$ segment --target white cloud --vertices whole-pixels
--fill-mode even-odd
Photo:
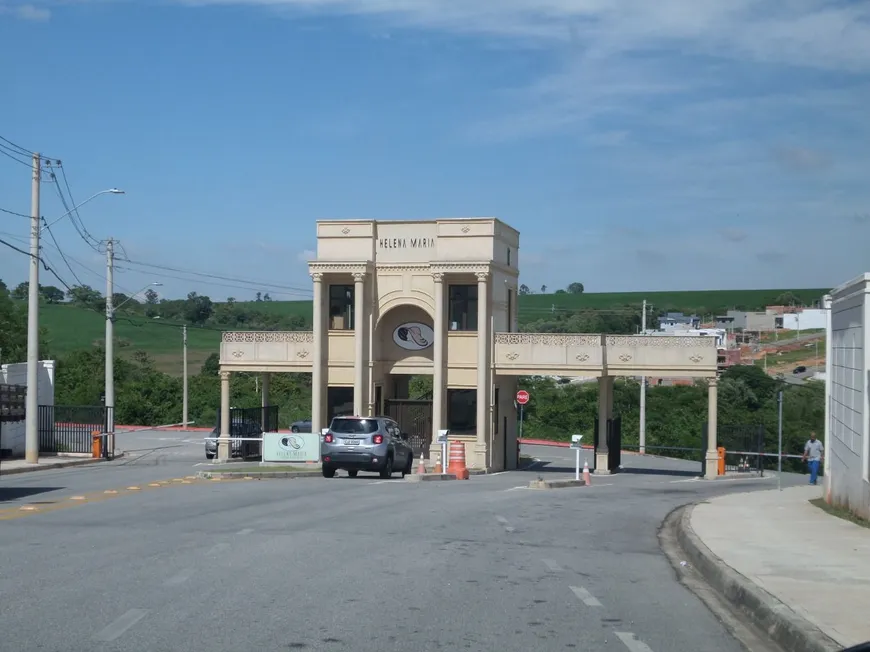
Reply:
[[[48,21],[51,17],[51,11],[45,7],[40,7],[33,4],[8,5],[4,4],[0,4],[0,15],[11,15],[19,19],[24,20],[37,22]]]
[[[683,53],[793,64],[828,69],[866,70],[870,64],[870,4],[837,0],[727,0],[499,0],[282,0],[178,0],[190,5],[258,5],[273,9],[342,14],[385,18],[396,25],[436,29],[458,33],[473,33],[522,41],[530,45],[570,43],[596,57],[609,56],[619,52],[650,52],[676,46]]]
[[[297,259],[299,262],[306,263],[317,258],[316,251],[307,249],[302,251],[297,254]]]

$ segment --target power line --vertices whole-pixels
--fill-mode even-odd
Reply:
[[[213,281],[198,279],[193,279],[161,272],[149,271],[120,266],[115,268],[117,269],[164,278],[169,278],[189,282],[198,282],[205,285],[251,291],[257,291],[261,289],[261,286],[246,286],[217,281]],[[300,292],[289,292],[277,290],[268,290],[270,294],[290,296],[300,296]]]
[[[7,145],[12,147],[12,148],[17,150],[21,153],[29,156],[31,155],[31,151],[13,142],[2,136],[0,136],[0,140],[4,141]]]
[[[32,216],[21,213],[2,208],[0,208],[0,212],[21,217],[24,217],[30,219],[31,217]]]
[[[61,249],[53,233],[46,223],[45,229],[50,236],[59,254],[69,270],[79,285],[84,285],[81,280],[73,269],[64,253]],[[44,217],[42,220],[45,223]]]
[[[33,162],[20,159],[16,156],[17,152],[1,144],[0,145],[0,154],[2,154],[8,158],[18,163],[27,167],[31,167]]]
[[[275,288],[279,290],[288,290],[282,294],[293,294],[308,295],[312,294],[312,290],[297,287],[235,277],[225,276],[217,274],[186,269],[157,264],[134,261],[127,258],[117,258],[116,260],[129,264],[156,269],[224,281],[228,281],[232,283],[240,283],[254,286],[251,288],[244,287],[240,289],[264,289]],[[179,279],[182,280],[192,280],[190,279]]]

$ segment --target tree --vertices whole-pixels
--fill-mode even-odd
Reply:
[[[0,281],[0,354],[2,354],[2,363],[14,363],[26,360],[27,342],[27,305],[12,300],[10,293],[4,284]],[[45,329],[40,329],[40,351],[45,357],[48,353],[48,348],[45,341],[46,335]]]
[[[11,298],[18,300],[24,300],[28,299],[29,293],[29,282],[22,282],[17,285],[11,292]]]
[[[582,294],[584,291],[584,285],[578,282],[574,282],[569,284],[567,288],[567,292],[573,294]]]
[[[272,300],[272,299],[269,293],[265,293],[263,297],[263,301],[266,302],[271,302]]]
[[[542,285],[541,288],[541,292],[542,294],[546,294],[547,287],[546,285]]]
[[[144,292],[145,303],[148,305],[157,305],[159,300],[158,294],[154,289],[149,288]]]
[[[204,324],[212,315],[214,311],[213,303],[209,297],[199,295],[195,292],[189,292],[187,299],[184,303],[183,315],[186,321],[193,324],[200,325]]]
[[[257,293],[256,291],[255,300],[257,302],[261,302],[262,300],[262,293],[258,291]]]
[[[40,286],[40,294],[47,303],[54,304],[62,302],[65,297],[64,291],[57,287],[53,286]]]
[[[87,285],[75,285],[67,291],[67,295],[73,303],[81,306],[92,307],[96,307],[102,298],[101,293]]]
[[[527,295],[531,294],[530,288],[525,284],[521,284],[519,288],[519,295]]]

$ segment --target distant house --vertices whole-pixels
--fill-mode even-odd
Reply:
[[[733,330],[754,331],[771,331],[775,329],[777,316],[766,312],[752,312],[729,310],[726,316],[720,316],[716,318],[718,328],[724,328]]]
[[[702,319],[696,315],[685,315],[681,312],[669,312],[664,315],[659,317],[659,330],[664,331],[683,329],[690,329],[699,328]]]

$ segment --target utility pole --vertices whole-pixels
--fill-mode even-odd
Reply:
[[[183,327],[183,416],[182,420],[183,424],[182,428],[185,432],[188,427],[188,416],[189,412],[188,393],[188,351],[187,328],[186,323]]]
[[[639,450],[640,454],[645,454],[646,435],[645,428],[646,396],[646,376],[641,376],[640,401],[639,434]],[[642,335],[646,335],[646,324],[647,302],[643,299],[642,310],[642,318],[641,331]]]
[[[114,432],[114,402],[115,398],[114,385],[114,361],[113,342],[114,310],[113,303],[114,289],[113,278],[114,256],[114,241],[110,237],[107,241],[106,256],[106,314],[105,337],[105,396],[106,418],[106,432],[112,440],[111,445],[114,449],[114,440],[112,436]]]
[[[38,403],[39,328],[39,310],[40,210],[41,156],[37,153],[32,153],[32,162],[31,235],[28,302],[27,378],[25,430],[25,462],[37,464],[39,456]]]

